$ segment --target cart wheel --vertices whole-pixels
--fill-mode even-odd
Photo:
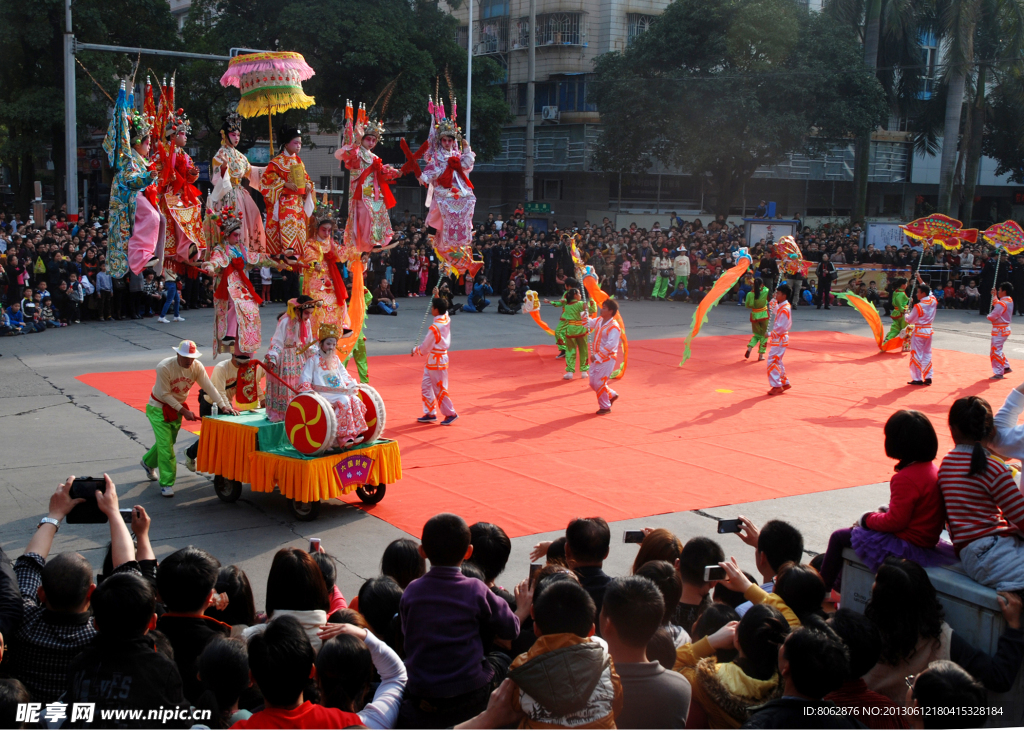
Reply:
[[[219,475],[215,475],[213,480],[216,494],[224,502],[231,503],[238,500],[242,491],[242,483],[239,481],[227,479]]]
[[[307,522],[315,520],[319,515],[321,508],[321,501],[307,502],[302,502],[295,500],[289,500],[289,506],[292,514],[298,521]]]
[[[372,505],[380,502],[385,497],[386,488],[386,484],[380,484],[375,486],[367,485],[362,486],[356,489],[356,493],[364,504]]]

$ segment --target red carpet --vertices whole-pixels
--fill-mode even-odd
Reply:
[[[680,369],[682,339],[631,341],[629,371],[614,387],[622,395],[609,416],[595,417],[596,399],[584,380],[562,381],[563,361],[554,360],[555,346],[451,352],[450,391],[461,418],[451,427],[418,424],[422,359],[405,356],[370,357],[370,378],[388,405],[387,436],[401,443],[404,479],[389,488],[384,500],[367,511],[416,536],[429,516],[442,511],[457,512],[470,522],[485,520],[501,525],[512,537],[559,529],[573,517],[597,515],[615,520],[795,495],[887,481],[894,463],[884,456],[882,425],[899,408],[916,408],[930,416],[940,436],[940,458],[951,445],[945,418],[955,397],[980,394],[997,408],[1017,381],[991,382],[988,357],[945,351],[935,351],[936,385],[926,388],[907,387],[909,355],[878,354],[871,339],[830,332],[793,333],[785,364],[794,388],[781,397],[767,397],[766,364],[742,359],[747,336],[703,337],[695,341],[692,359]],[[143,409],[152,384],[152,372],[86,374],[80,380],[135,407]]]

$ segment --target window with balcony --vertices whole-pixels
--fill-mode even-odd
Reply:
[[[596,104],[589,102],[587,98],[587,86],[589,79],[589,75],[538,83],[535,86],[535,115],[540,115],[544,106],[555,106],[562,112],[597,112]],[[526,101],[526,84],[518,84],[514,108],[519,115],[527,114]]]
[[[479,17],[484,20],[500,17],[507,17],[509,12],[509,4],[508,0],[480,0],[479,5]]]
[[[627,45],[631,45],[637,37],[647,32],[650,28],[655,16],[636,13],[627,13]]]
[[[456,29],[455,38],[456,42],[462,49],[466,49],[468,44],[468,26],[460,26]]]
[[[922,72],[921,76],[922,84],[919,99],[930,99],[936,88],[937,79],[938,41],[935,32],[928,31],[921,34],[920,43],[922,54]]]
[[[536,43],[537,47],[554,46],[581,46],[586,44],[585,13],[550,13],[537,15],[536,36]],[[516,31],[514,43],[514,48],[527,48],[529,43],[529,23],[527,18],[521,18],[516,24]]]
[[[474,22],[474,55],[482,55],[506,53],[509,49],[509,20],[506,15]]]

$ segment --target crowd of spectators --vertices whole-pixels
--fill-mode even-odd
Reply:
[[[55,532],[81,499],[72,499],[73,476],[52,495],[48,512],[14,565],[0,553],[0,728],[25,728],[64,720],[67,727],[103,727],[104,712],[176,708],[168,727],[251,728],[858,728],[950,728],[982,725],[989,692],[1004,693],[1014,686],[1024,660],[1021,595],[1024,590],[1024,496],[1005,465],[982,445],[999,445],[1016,456],[1024,440],[1015,419],[1024,405],[1024,383],[996,418],[979,397],[959,398],[949,411],[949,429],[957,445],[935,468],[937,437],[927,415],[897,411],[886,424],[884,450],[896,463],[889,505],[864,514],[853,529],[837,530],[825,553],[810,557],[798,526],[779,518],[760,526],[741,516],[737,531],[759,576],[745,573],[714,538],[701,535],[678,537],[665,528],[645,529],[629,576],[610,576],[603,568],[612,548],[609,524],[599,517],[575,518],[560,537],[533,546],[529,575],[506,576],[513,544],[500,526],[442,512],[425,523],[419,540],[397,539],[381,555],[380,575],[366,580],[349,603],[338,588],[336,561],[321,545],[278,550],[265,577],[251,577],[195,546],[182,547],[158,561],[149,538],[150,518],[139,505],[123,520],[116,487],[107,477],[95,505],[109,520],[110,544],[100,572],[78,553],[50,554]],[[971,645],[945,618],[943,605],[923,565],[956,561],[952,552],[942,557],[940,533],[945,526],[969,576],[995,589],[1006,626],[993,656]],[[851,546],[876,574],[864,613],[843,605],[834,551]],[[92,703],[95,718],[64,718],[76,705]],[[265,582],[265,603],[257,608],[251,582]],[[951,706],[972,707],[974,716],[937,712]],[[124,717],[121,727],[147,726]]]

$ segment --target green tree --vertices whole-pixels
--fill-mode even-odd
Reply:
[[[316,123],[324,130],[333,130],[340,124],[346,99],[371,104],[392,78],[400,77],[387,111],[388,120],[406,120],[425,129],[427,95],[434,93],[436,80],[440,77],[444,97],[448,97],[444,74],[447,67],[458,97],[465,88],[466,54],[455,42],[456,20],[428,0],[234,0],[203,0],[193,4],[184,34],[189,50],[225,54],[231,46],[300,52],[317,74],[304,84],[305,92],[316,98],[316,106],[307,111],[295,110],[273,122]],[[501,71],[494,62],[474,63],[474,140],[483,156],[495,154],[499,148],[501,127],[508,119],[508,106],[499,84]],[[237,102],[237,91],[221,89],[217,81],[209,82],[215,65],[196,62],[188,67],[187,95],[211,131],[220,128],[220,117]],[[266,117],[245,125],[246,138],[266,134]],[[209,146],[214,146],[216,135],[210,135]]]
[[[0,2],[0,25],[5,31],[5,41],[0,46],[0,125],[7,128],[8,134],[0,143],[0,163],[10,168],[16,206],[25,211],[32,195],[33,182],[39,175],[35,161],[49,154],[54,166],[53,176],[57,202],[64,202],[64,176],[63,36],[65,17],[63,0],[33,0],[29,2]],[[169,48],[177,42],[174,23],[165,0],[77,0],[73,6],[73,29],[78,41]],[[92,127],[106,126],[109,102],[82,71],[77,69],[77,127],[80,134]],[[112,96],[118,91],[114,72],[129,73],[133,60],[117,54],[81,53],[79,59]]]
[[[986,133],[983,140],[983,153],[997,161],[996,175],[1008,175],[1011,181],[1018,184],[1024,184],[1024,90],[1018,80],[1018,87],[1015,91],[1005,87],[996,89],[990,97],[991,114],[986,123]]]
[[[863,67],[863,51],[851,31],[827,17],[808,12],[789,0],[677,0],[627,51],[599,57],[594,92],[603,123],[597,159],[608,170],[643,171],[655,160],[709,178],[714,194],[713,211],[727,215],[744,182],[761,166],[780,163],[790,151],[820,151],[832,141],[874,130],[887,113],[884,90],[872,74]]]

